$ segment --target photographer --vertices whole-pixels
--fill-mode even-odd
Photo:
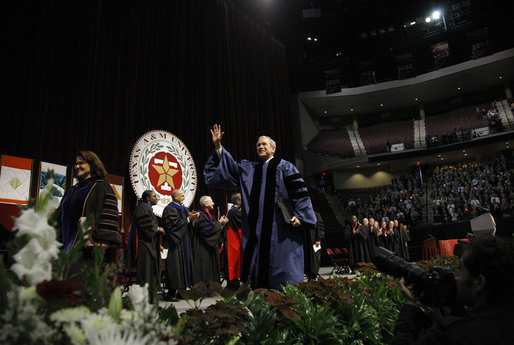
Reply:
[[[464,315],[450,315],[432,319],[421,310],[419,301],[413,293],[411,288],[406,286],[402,277],[400,284],[404,295],[407,301],[402,308],[395,326],[392,344],[501,344],[513,344],[514,314],[514,239],[502,239],[494,237],[489,237],[484,239],[476,239],[466,246],[460,260],[460,267],[455,277],[457,289],[457,298],[459,303],[468,312]]]

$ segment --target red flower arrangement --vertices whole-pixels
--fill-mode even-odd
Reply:
[[[68,303],[73,304],[77,302],[81,299],[82,283],[68,280],[56,280],[55,279],[48,281],[44,281],[36,285],[36,289],[37,293],[46,301],[67,299]]]

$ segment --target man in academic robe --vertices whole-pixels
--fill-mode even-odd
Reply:
[[[178,289],[185,289],[192,286],[192,270],[193,260],[191,244],[191,229],[193,222],[198,219],[199,213],[195,211],[190,212],[183,204],[185,197],[184,192],[179,189],[175,189],[172,193],[172,197],[173,201],[164,208],[162,216],[162,220],[165,233],[165,243],[168,249],[166,261],[166,283],[168,290],[168,294],[167,299],[174,300],[178,297],[176,293]]]
[[[400,233],[398,227],[398,222],[392,221],[389,222],[389,227],[388,231],[392,233],[392,236],[391,236],[393,252],[396,253],[397,256],[402,257],[402,250],[400,240]]]
[[[325,229],[323,221],[321,214],[315,211],[317,222],[315,227],[311,227],[305,232],[304,247],[304,264],[305,274],[308,280],[316,279],[318,274],[319,269],[321,260],[321,241],[324,237],[325,233]],[[313,247],[316,246],[316,249]]]
[[[161,275],[160,238],[160,234],[164,232],[163,228],[158,226],[158,221],[156,216],[154,215],[152,206],[156,205],[158,201],[158,197],[154,191],[146,190],[142,195],[134,211],[129,236],[129,254],[132,262],[136,268],[136,284],[143,286],[148,283],[150,291],[150,296],[154,296],[154,292],[160,287]]]
[[[242,256],[242,241],[241,218],[241,193],[234,193],[231,197],[231,201],[233,205],[227,213],[228,222],[226,226],[225,246],[226,260],[226,264],[227,290],[237,290],[240,284],[240,279]]]
[[[370,262],[370,260],[367,242],[368,234],[367,230],[359,221],[356,215],[352,215],[351,234],[351,245],[350,264],[352,268],[356,267],[358,262]]]
[[[202,196],[200,199],[200,205],[202,208],[198,211],[199,216],[193,227],[192,239],[193,259],[193,285],[201,281],[208,285],[210,281],[219,282],[220,278],[218,243],[222,234],[222,229],[229,220],[223,215],[218,221],[213,213],[215,203],[210,196]]]
[[[384,247],[389,250],[394,252],[393,236],[394,232],[390,224],[394,222],[389,222],[389,228],[387,222],[383,221],[382,224],[382,242]]]
[[[407,228],[407,225],[400,223],[399,228],[400,239],[402,254],[403,259],[404,259],[409,262],[410,258],[408,246],[408,242],[410,241],[410,236],[409,232]]]
[[[207,162],[203,172],[207,186],[222,189],[240,189],[242,196],[242,221],[243,255],[241,278],[243,282],[250,282],[252,287],[280,289],[287,283],[295,284],[303,281],[304,271],[303,227],[300,225],[313,226],[317,223],[305,182],[294,165],[287,161],[273,157],[277,146],[272,139],[266,136],[260,136],[256,145],[259,162],[251,162],[247,160],[236,162],[229,152],[220,144],[223,134],[219,125],[214,125],[211,133],[215,150]],[[282,212],[277,202],[279,198],[288,199],[292,206],[292,217],[284,220],[288,212]]]

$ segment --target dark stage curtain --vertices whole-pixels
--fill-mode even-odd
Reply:
[[[123,1],[119,0],[29,1],[20,0],[3,4],[2,57],[1,81],[3,85],[1,153],[71,165],[78,149],[87,149],[96,152],[104,162],[109,173],[128,177],[128,160],[133,144],[145,132],[156,129],[168,130],[182,139],[194,156],[200,180],[198,196],[210,192],[220,199],[225,195],[206,190],[201,173],[206,160],[212,149],[209,129],[213,123],[220,123],[226,133],[223,142],[237,159],[255,159],[255,141],[262,133],[275,138],[278,144],[277,153],[289,160],[293,159],[286,50],[264,27],[243,13],[228,0],[186,0],[161,1],[151,0]],[[134,194],[126,177],[126,193]],[[132,209],[136,199],[132,194],[128,201]]]

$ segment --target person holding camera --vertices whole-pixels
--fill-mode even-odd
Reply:
[[[412,286],[407,286],[403,278],[399,282],[407,302],[402,306],[399,317],[395,325],[392,345],[407,344],[513,344],[514,314],[514,239],[503,239],[495,237],[473,239],[464,249],[460,262],[460,266],[455,277],[458,303],[465,312],[460,315],[451,314],[433,319],[422,311],[418,297],[414,295]]]

